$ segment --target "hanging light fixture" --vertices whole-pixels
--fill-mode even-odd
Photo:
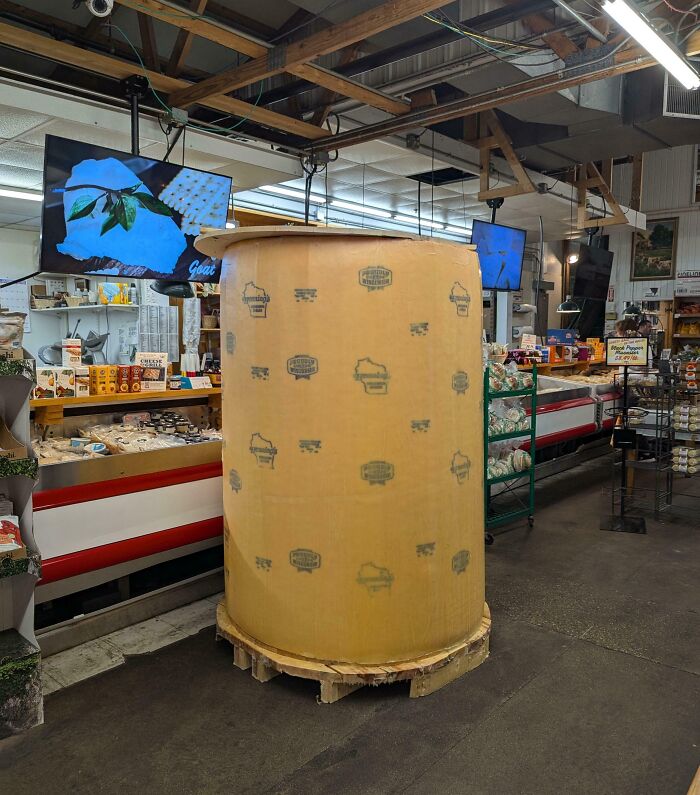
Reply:
[[[633,303],[627,305],[623,311],[623,318],[635,318],[639,317],[642,313],[641,308],[637,304]]]
[[[557,308],[556,312],[560,314],[569,314],[580,313],[581,310],[577,303],[573,301],[571,296],[567,294],[566,300],[559,304]]]

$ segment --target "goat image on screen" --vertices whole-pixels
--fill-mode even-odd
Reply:
[[[46,135],[41,257],[41,269],[61,273],[89,273],[140,278],[219,282],[221,261],[205,257],[195,250],[194,241],[202,226],[225,228],[232,178],[80,142]]]
[[[474,220],[472,231],[472,244],[476,245],[482,274],[482,288],[488,290],[516,291],[520,288],[526,234],[525,230]]]

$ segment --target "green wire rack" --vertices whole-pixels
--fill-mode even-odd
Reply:
[[[531,388],[496,392],[491,392],[489,385],[490,368],[487,366],[484,373],[484,480],[485,522],[487,530],[503,525],[522,517],[527,517],[530,527],[534,522],[535,490],[535,452],[536,430],[537,378],[537,367],[533,366],[533,383]],[[489,444],[516,438],[529,439],[531,463],[529,469],[489,479],[487,475],[487,462],[489,455]],[[530,397],[530,426],[527,430],[489,436],[489,405],[493,399]],[[518,497],[519,507],[499,512],[496,498],[513,491],[509,488],[497,495],[492,495],[491,487],[496,484],[522,480],[526,478],[530,481],[527,502]]]

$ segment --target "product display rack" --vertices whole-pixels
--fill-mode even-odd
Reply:
[[[12,503],[12,512],[18,519],[24,549],[0,554],[0,738],[25,730],[43,721],[43,704],[40,671],[40,654],[34,631],[34,589],[40,575],[41,559],[33,537],[32,492],[37,479],[38,463],[30,448],[29,398],[34,384],[35,361],[28,358],[0,360],[0,417],[11,434],[28,452],[23,456],[0,457],[0,490]]]
[[[490,367],[486,367],[484,374],[484,459],[485,522],[487,531],[522,517],[527,517],[530,527],[534,522],[536,418],[537,398],[537,377],[538,369],[536,365],[531,367],[533,379],[532,387],[508,391],[492,392],[489,385]],[[492,478],[488,478],[487,464],[490,445],[496,442],[515,439],[529,440],[530,464],[529,469]],[[529,398],[530,418],[530,427],[524,430],[494,435],[489,435],[489,408],[491,401],[497,399],[524,398]],[[528,480],[528,495],[526,501],[515,493],[516,481]],[[511,497],[515,505],[499,510],[505,496]],[[492,485],[505,484],[505,489],[497,494],[492,494]],[[486,532],[486,543],[492,543],[494,536]]]
[[[700,350],[700,296],[676,296],[673,309],[672,348],[673,353],[677,354],[684,346],[691,346],[695,349]]]

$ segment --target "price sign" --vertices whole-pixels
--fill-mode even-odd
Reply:
[[[648,339],[644,337],[626,338],[611,338],[606,339],[606,364],[614,366],[640,366],[645,367],[648,363]]]
[[[532,334],[524,333],[521,338],[521,348],[524,350],[528,350],[533,351],[536,349],[537,339],[536,335]]]

